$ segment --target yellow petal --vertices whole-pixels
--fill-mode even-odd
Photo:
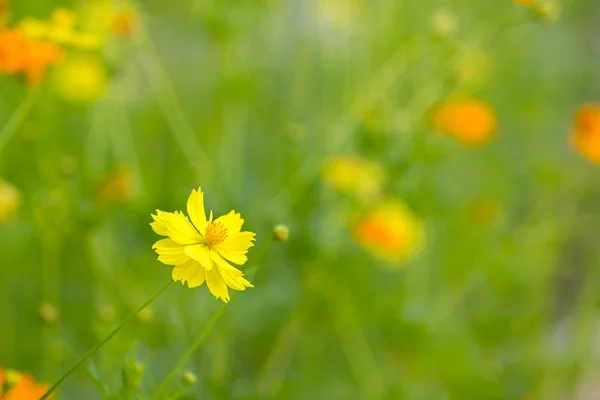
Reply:
[[[194,244],[202,242],[202,237],[187,218],[181,212],[173,213],[164,212],[162,216],[169,238],[181,244]]]
[[[178,243],[170,239],[163,239],[156,242],[153,247],[159,256],[158,259],[161,262],[168,265],[178,265],[183,264],[191,260],[186,254],[184,250],[185,246],[181,245]]]
[[[251,232],[243,232],[233,233],[228,232],[228,235],[225,241],[217,247],[221,253],[226,252],[245,252],[255,244],[251,243],[254,241],[255,233]]]
[[[246,287],[254,287],[243,276],[242,272],[236,268],[227,263],[216,251],[211,251],[211,256],[218,268],[222,278],[226,284],[226,285],[235,290],[245,290]]]
[[[211,270],[213,267],[213,262],[210,256],[210,250],[206,245],[202,244],[196,244],[185,247],[185,252],[189,257],[198,262],[201,266],[207,270]]]
[[[210,291],[217,299],[221,299],[227,303],[230,299],[227,287],[219,272],[219,268],[214,268],[206,272],[206,280],[208,287]]]
[[[204,233],[205,228],[207,223],[204,205],[204,194],[199,187],[198,191],[192,190],[187,202],[187,210],[188,214],[194,225],[199,232]]]
[[[192,288],[200,286],[204,283],[205,279],[205,269],[196,262],[191,260],[186,263],[181,265],[176,266],[173,268],[172,277],[174,281],[181,281],[184,285],[187,281],[188,288]]]
[[[240,214],[232,210],[226,215],[220,217],[215,220],[215,224],[220,223],[225,227],[229,235],[239,233],[243,224],[244,220],[241,218]]]
[[[246,253],[248,252],[231,252],[219,250],[219,254],[224,258],[233,263],[237,265],[242,265],[246,263],[248,258],[247,259]]]
[[[154,222],[150,224],[152,228],[155,232],[156,233],[162,236],[168,236],[168,231],[165,222],[165,218],[164,214],[167,214],[164,212],[156,209],[157,215],[151,215],[154,221]]]

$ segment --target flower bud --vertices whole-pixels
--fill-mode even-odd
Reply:
[[[286,225],[282,224],[276,225],[273,231],[273,238],[278,241],[280,242],[284,242],[288,240],[289,236],[289,229]]]
[[[48,324],[51,324],[55,322],[58,318],[58,312],[55,306],[49,303],[42,303],[40,306],[39,310],[39,314],[42,321]]]
[[[147,308],[143,308],[140,312],[138,312],[136,317],[138,322],[143,323],[147,323],[151,321],[153,317],[153,313],[151,309],[149,307],[145,307]]]
[[[183,374],[181,381],[182,385],[187,387],[192,386],[196,383],[197,379],[197,377],[192,372],[188,371]]]

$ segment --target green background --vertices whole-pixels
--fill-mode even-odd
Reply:
[[[196,385],[184,389],[172,384],[170,399],[182,392],[192,399],[525,399],[590,399],[599,377],[600,262],[597,249],[600,232],[600,172],[571,149],[568,142],[574,112],[583,103],[600,99],[599,5],[593,0],[564,1],[557,22],[535,21],[526,8],[507,1],[360,0],[146,0],[137,5],[145,32],[115,54],[104,54],[111,71],[111,87],[103,98],[87,106],[68,104],[56,95],[49,80],[33,91],[13,76],[0,75],[0,176],[22,190],[22,200],[17,219],[0,226],[0,365],[30,372],[39,379],[51,383],[121,320],[170,279],[170,267],[160,264],[151,248],[158,237],[149,227],[151,212],[182,210],[192,188],[203,187],[207,208],[219,215],[235,208],[245,219],[244,229],[257,232],[257,248],[268,239],[275,224],[286,223],[292,232],[288,243],[272,243],[262,258],[251,248],[247,267],[259,267],[251,277],[254,288],[234,294],[221,319],[186,368],[198,376]],[[151,318],[134,321],[62,385],[56,399],[148,398],[221,305],[204,287],[191,290],[175,284],[151,306]],[[347,220],[362,205],[322,184],[321,169],[329,156],[355,154],[383,163],[389,177],[384,193],[404,200],[425,223],[428,238],[420,256],[396,270],[355,246]],[[482,97],[496,110],[499,123],[495,139],[472,150],[431,131],[427,117],[436,103],[456,93]],[[127,203],[99,204],[97,193],[107,176],[124,166],[133,172],[133,195]],[[57,6],[79,9],[86,3],[39,0],[13,0],[13,21],[28,15],[46,19]],[[456,33],[442,37],[431,27],[431,17],[444,8],[457,15]],[[501,213],[484,225],[473,220],[471,207],[479,201],[498,203]],[[60,313],[55,323],[43,323],[38,313],[41,303],[52,303]],[[132,368],[135,359],[146,366],[139,386]],[[356,7],[345,19],[328,10],[346,10]],[[461,71],[471,68],[474,75],[461,80]]]

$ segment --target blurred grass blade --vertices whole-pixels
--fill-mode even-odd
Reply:
[[[0,154],[1,154],[9,140],[11,139],[30,112],[35,101],[39,96],[39,90],[34,90],[29,92],[27,96],[11,116],[0,132]]]

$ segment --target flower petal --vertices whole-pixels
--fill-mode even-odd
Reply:
[[[164,212],[161,216],[164,222],[169,238],[181,244],[193,244],[202,242],[202,237],[184,214],[180,212],[172,213]]]
[[[242,265],[246,263],[248,259],[246,255],[247,251],[237,252],[228,251],[221,248],[217,246],[217,248],[216,249],[221,256],[231,262],[237,265]]]
[[[157,214],[155,215],[151,215],[154,221],[154,222],[150,224],[152,228],[155,232],[156,233],[162,236],[168,236],[168,231],[165,222],[165,218],[164,214],[166,214],[165,212],[158,210],[156,210]]]
[[[219,272],[219,268],[214,268],[206,272],[206,280],[208,287],[210,291],[217,299],[222,299],[225,303],[229,302],[230,298],[226,284],[222,278]]]
[[[196,244],[185,247],[185,254],[191,258],[199,263],[204,268],[208,271],[213,268],[213,262],[210,256],[210,250],[206,245],[202,244]]]
[[[253,240],[254,241],[255,232],[241,232],[235,233],[227,232],[227,239],[222,243],[218,246],[219,250],[235,252],[243,252],[247,251],[250,247],[254,246]]]
[[[220,217],[215,220],[215,224],[220,223],[225,227],[229,235],[239,233],[243,224],[244,220],[241,218],[240,214],[232,210],[226,215]]]
[[[199,186],[198,191],[192,190],[187,202],[187,210],[188,214],[194,225],[199,232],[204,233],[207,223],[204,205],[204,195]]]
[[[236,268],[227,263],[217,252],[211,250],[211,256],[218,268],[222,278],[227,285],[231,288],[240,291],[245,290],[246,287],[253,287],[253,285],[244,278],[242,272]]]
[[[178,265],[183,264],[191,260],[184,250],[186,247],[170,239],[163,239],[156,242],[153,246],[153,248],[159,256],[158,259],[161,262],[168,265]]]
[[[199,286],[203,284],[205,280],[205,269],[199,264],[196,261],[190,260],[187,263],[180,265],[174,267],[172,273],[172,277],[174,281],[181,281],[184,285],[186,281],[189,288],[193,288]]]

